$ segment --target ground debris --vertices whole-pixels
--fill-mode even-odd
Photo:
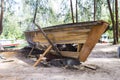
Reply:
[[[84,67],[92,70],[96,70],[97,68],[98,67],[92,64],[86,64],[88,65],[84,65]]]
[[[15,60],[2,60],[1,63],[12,62]]]
[[[35,67],[31,66],[36,62],[27,58],[23,57],[23,55],[18,53],[17,51],[13,52],[14,51],[6,52],[1,52],[1,56],[6,58],[7,60],[9,59],[14,60],[14,62],[0,63],[0,80],[119,80],[120,78],[120,59],[115,57],[116,55],[117,57],[117,46],[112,46],[101,44],[97,44],[93,51],[92,55],[91,55],[85,63],[81,63],[81,64],[77,66],[73,66],[78,69],[71,69],[71,67],[67,69],[64,67],[55,67],[51,66],[46,67],[39,65],[40,66]],[[90,69],[84,66],[88,65],[96,68],[95,70]],[[105,52],[108,52],[108,54],[104,55],[104,51],[105,49]],[[106,51],[109,48],[110,48],[109,51]],[[45,66],[46,66],[47,63],[45,63]],[[112,53],[115,52],[116,50],[116,53]],[[111,57],[108,57],[109,56]]]

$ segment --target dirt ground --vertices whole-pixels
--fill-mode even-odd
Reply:
[[[4,52],[0,52],[0,55],[6,58],[7,59],[6,62],[2,59],[0,59],[0,80],[120,80],[120,59],[118,57],[117,51],[117,47],[120,46],[120,45],[114,45],[114,46],[110,44],[97,44],[91,53],[86,62],[81,65],[90,65],[97,68],[96,69],[96,70],[89,69],[89,68],[82,67],[81,66],[79,70],[70,69],[66,69],[63,67],[57,68],[59,67],[45,67],[38,65],[37,67],[33,67],[34,61],[28,58],[23,57],[21,54],[16,51]],[[8,63],[7,61],[8,59]]]

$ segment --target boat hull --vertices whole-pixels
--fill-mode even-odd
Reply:
[[[79,44],[78,48],[77,52],[65,52],[61,51],[61,54],[66,57],[71,57],[79,59],[79,60],[84,62],[87,58],[94,47],[96,43],[97,43],[101,36],[106,30],[109,24],[103,21],[92,21],[90,22],[86,22],[76,23],[72,24],[74,23],[59,25],[53,26],[45,28],[43,28],[43,29],[47,35],[48,37],[53,43],[58,44]],[[25,32],[25,36],[29,44],[30,43],[39,43],[41,45],[49,45],[48,41],[46,39],[43,35],[39,30],[35,30],[33,31],[27,31]],[[79,46],[79,45],[83,45],[81,46]]]

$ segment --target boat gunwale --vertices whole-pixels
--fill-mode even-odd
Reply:
[[[103,21],[86,21],[88,22],[83,22],[75,23],[71,23],[58,25],[50,26],[42,28],[44,30],[51,30],[55,29],[68,28],[78,27],[82,27],[83,28],[84,27],[95,26],[103,24],[103,22],[109,24],[107,22]],[[28,32],[35,32],[39,30],[37,29],[33,30],[29,30],[25,31],[25,33]]]

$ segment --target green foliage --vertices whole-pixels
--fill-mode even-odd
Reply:
[[[31,29],[34,13],[36,6],[36,0],[21,0],[20,4],[15,1],[17,0],[6,0],[5,3],[4,17],[3,26],[4,26],[3,29],[4,29],[2,35],[1,34],[0,38],[4,38],[9,39],[7,38],[18,39],[23,39],[24,37],[24,31],[28,29]],[[42,27],[44,27],[54,25],[69,23],[72,23],[72,19],[71,15],[70,4],[69,0],[38,0],[38,10],[36,18],[36,22]],[[94,12],[93,8],[94,0],[78,0],[78,22],[84,21],[88,21],[93,20],[93,16]],[[110,23],[111,25],[111,22],[109,12],[107,6],[106,0],[97,0],[97,7],[96,16],[96,20],[98,20],[102,19]],[[109,30],[108,29],[107,34],[109,34],[110,38],[114,37],[110,35],[114,34],[112,32],[112,28],[110,25],[111,30]],[[74,18],[75,18],[76,11],[75,10],[75,0],[73,0]],[[111,0],[111,4],[112,4],[113,0]],[[35,29],[37,28],[35,27],[34,27]]]
[[[3,28],[3,32],[1,36],[1,38],[8,39],[16,39],[23,38],[22,34],[20,33],[22,33],[21,30],[20,26],[17,21],[17,18],[15,16],[11,15],[12,16],[8,15],[6,16],[5,16],[3,25],[4,27]]]

